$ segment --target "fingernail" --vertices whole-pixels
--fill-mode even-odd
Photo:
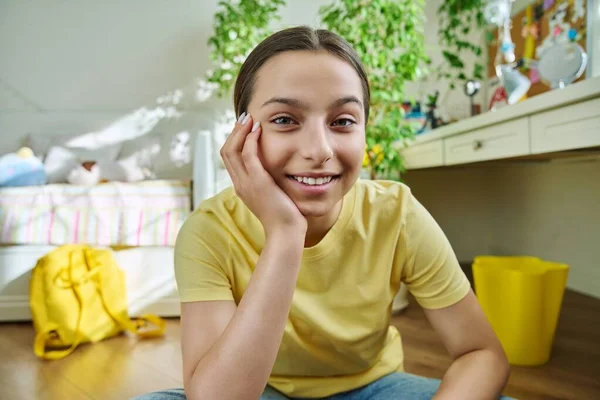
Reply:
[[[246,115],[246,112],[243,112],[239,117],[237,121],[238,123],[239,124],[240,124]]]
[[[259,127],[260,126],[260,122],[256,121],[258,122],[255,122],[252,128],[252,132],[256,131]]]
[[[243,125],[245,125],[248,121],[250,118],[250,114],[246,114],[244,118],[241,123]]]

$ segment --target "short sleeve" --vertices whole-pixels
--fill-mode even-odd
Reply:
[[[431,215],[425,208],[414,196],[410,195],[407,200],[407,213],[402,237],[405,244],[405,264],[402,270],[402,279],[411,293],[422,307],[430,309],[442,308],[455,304],[467,295],[471,288],[469,281],[461,268],[448,240],[440,227]]]
[[[180,301],[185,302],[224,300],[234,300],[231,284],[226,272],[229,250],[229,239],[226,231],[215,216],[209,212],[197,210],[184,223],[178,234],[175,246],[174,257],[175,274]]]

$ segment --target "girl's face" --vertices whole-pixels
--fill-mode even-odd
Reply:
[[[275,56],[262,66],[258,73],[253,96],[247,109],[255,121],[260,121],[262,129],[259,145],[259,155],[263,165],[278,185],[295,203],[305,217],[319,217],[331,212],[356,181],[360,173],[365,147],[365,120],[362,85],[359,76],[350,64],[326,52],[292,51]]]

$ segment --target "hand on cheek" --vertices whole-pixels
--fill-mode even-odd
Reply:
[[[259,155],[259,144],[262,131],[259,122],[254,122],[250,116],[242,115],[238,121],[232,133],[227,139],[221,150],[221,155],[233,182],[236,193],[261,222],[267,235],[288,229],[295,229],[305,233],[307,228],[307,222],[291,199],[284,193],[274,181],[270,173],[264,168],[263,163]]]

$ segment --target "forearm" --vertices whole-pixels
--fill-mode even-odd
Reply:
[[[248,399],[259,398],[266,385],[278,352],[293,296],[300,264],[304,240],[303,236],[291,233],[267,241],[245,293],[225,331],[203,358],[195,370],[191,382],[191,392],[201,398],[238,399]]]
[[[443,378],[442,383],[438,392],[434,397],[435,400],[450,399],[462,399],[495,400],[499,398],[507,382],[509,374],[509,368],[505,357],[497,352],[491,350],[483,349],[464,354],[453,362]]]

